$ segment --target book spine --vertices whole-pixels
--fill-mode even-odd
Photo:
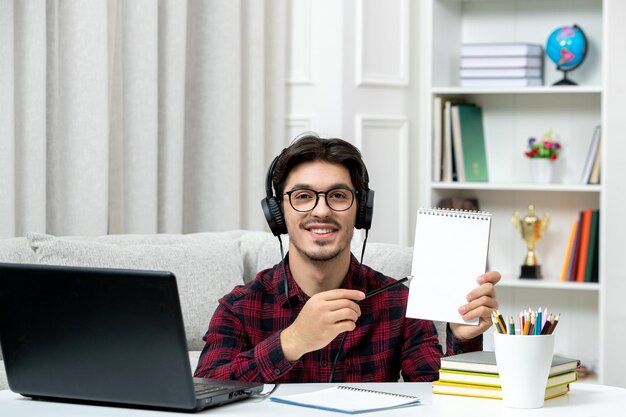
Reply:
[[[457,178],[458,182],[465,182],[465,172],[463,152],[460,121],[459,111],[459,107],[459,105],[452,106],[451,112],[452,130],[452,134],[454,153],[454,161],[457,172]]]
[[[561,281],[567,281],[568,269],[572,253],[572,249],[574,242],[576,234],[577,225],[577,221],[573,221],[571,228],[569,241],[565,258],[562,271],[561,277]]]
[[[471,44],[463,44],[461,50],[461,55],[474,57],[481,56],[487,57],[502,56],[540,56],[543,52],[542,46],[537,44],[513,43],[473,43]]]
[[[575,221],[577,226],[576,227],[576,232],[568,266],[568,270],[566,280],[569,281],[575,281],[575,274],[578,257],[579,248],[580,244],[580,233],[581,235],[580,219]]]
[[[442,156],[443,142],[442,127],[443,119],[442,115],[443,111],[442,104],[442,97],[435,97],[433,101],[433,127],[432,131],[433,141],[433,159],[432,163],[433,167],[432,178],[433,182],[439,182],[442,178]]]
[[[540,68],[501,68],[489,69],[477,68],[475,69],[461,69],[460,74],[461,78],[518,78],[522,77],[533,78],[537,78],[542,77],[542,72]]]
[[[596,125],[588,151],[583,169],[583,173],[581,179],[581,184],[589,184],[590,180],[592,169],[596,159],[596,155],[598,151],[598,147],[601,133],[601,127]]]
[[[587,254],[587,262],[585,270],[584,279],[585,282],[592,282],[593,278],[593,272],[597,267],[598,260],[596,255],[597,253],[597,248],[599,237],[599,210],[593,210],[591,213],[591,218],[590,229],[589,242]]]
[[[584,282],[585,271],[587,259],[588,251],[591,216],[591,209],[583,210],[581,229],[581,241],[579,257],[579,261],[577,266],[576,279],[577,282]]]

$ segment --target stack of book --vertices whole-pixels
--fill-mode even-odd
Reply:
[[[587,208],[581,211],[578,219],[574,220],[571,228],[570,237],[564,262],[561,277],[561,281],[592,282],[598,282],[599,242],[599,210],[596,210]]]
[[[432,383],[432,393],[438,394],[454,395],[498,399],[502,399],[501,387],[494,352],[488,351],[477,351],[442,358],[439,380]],[[546,387],[545,400],[569,393],[569,384],[577,380],[576,368],[581,364],[579,360],[554,355]]]
[[[462,99],[438,96],[434,99],[433,130],[433,181],[484,182],[488,182],[489,178],[488,174],[486,146],[484,133],[482,107],[471,103],[464,103]]]
[[[460,76],[461,85],[465,87],[514,87],[537,86],[543,85],[543,48],[540,44],[517,43],[468,43],[462,45]]]

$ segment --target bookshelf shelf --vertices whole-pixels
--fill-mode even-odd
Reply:
[[[455,182],[431,182],[430,187],[434,190],[475,190],[498,191],[526,191],[549,192],[562,192],[567,193],[571,192],[582,193],[598,193],[602,190],[600,185],[591,185],[575,184],[571,185],[565,184],[548,184],[544,185],[532,184],[492,183],[471,183],[467,182],[463,183]]]
[[[586,94],[601,94],[603,89],[599,86],[565,86],[559,87],[544,86],[540,87],[508,88],[479,88],[457,87],[432,87],[432,94],[452,96],[461,95],[479,95],[477,94],[494,95],[557,95]]]
[[[434,207],[443,199],[458,197],[477,199],[480,209],[493,214],[488,268],[502,272],[503,278],[496,288],[502,310],[516,311],[525,306],[549,306],[552,311],[559,311],[566,320],[562,322],[556,349],[567,356],[576,356],[586,363],[599,364],[599,380],[606,384],[602,374],[606,367],[599,340],[606,337],[602,321],[608,276],[603,260],[610,248],[602,234],[608,233],[606,212],[611,208],[607,203],[606,166],[611,157],[606,150],[614,145],[609,139],[607,99],[615,85],[608,82],[605,73],[609,60],[604,54],[607,43],[607,17],[619,2],[608,0],[581,2],[507,0],[427,0],[419,2],[424,17],[421,32],[425,39],[419,54],[426,74],[421,81],[421,104],[425,110],[420,136],[424,138],[443,137],[444,127],[434,124],[442,119],[444,102],[474,104],[481,107],[489,182],[443,182],[437,172],[432,163],[451,147],[444,142],[423,140],[421,164],[424,196],[420,206]],[[570,86],[551,86],[563,76],[548,58],[544,57],[544,86],[512,88],[462,88],[459,76],[461,44],[473,42],[523,42],[543,45],[553,28],[573,22],[583,28],[594,49],[590,49],[584,63],[569,75],[580,85]],[[564,282],[560,280],[573,221],[578,220],[582,209],[600,210],[600,249],[598,274],[600,283]],[[550,224],[545,234],[537,243],[536,250],[544,280],[522,280],[517,277],[527,247],[511,223],[513,212],[525,215],[529,204],[534,204],[537,215],[550,214]],[[532,184],[529,163],[524,153],[528,137],[540,137],[550,130],[558,134],[563,148],[554,166],[554,181],[550,184]],[[597,125],[602,125],[601,185],[579,184],[594,131]],[[581,325],[587,330],[584,334],[579,331]],[[613,121],[618,117],[615,109]]]
[[[498,283],[498,287],[509,288],[525,288],[530,289],[551,290],[564,291],[562,290],[577,291],[583,291],[598,292],[600,287],[598,283],[588,283],[568,282],[544,280],[523,280],[513,277],[505,277]]]

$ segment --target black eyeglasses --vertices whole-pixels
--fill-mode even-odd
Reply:
[[[307,212],[313,210],[318,204],[320,195],[324,195],[328,207],[334,211],[345,211],[351,208],[354,202],[356,191],[351,189],[338,187],[325,191],[317,191],[310,189],[296,189],[283,193],[289,197],[289,201],[293,209],[299,212]]]

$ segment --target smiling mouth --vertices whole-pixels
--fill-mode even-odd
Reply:
[[[326,237],[335,233],[339,230],[339,227],[328,223],[324,224],[315,223],[311,222],[311,223],[302,225],[302,228],[311,234],[315,236]]]
[[[321,235],[325,235],[333,232],[334,230],[335,229],[321,228],[313,228],[308,230],[314,234]]]

